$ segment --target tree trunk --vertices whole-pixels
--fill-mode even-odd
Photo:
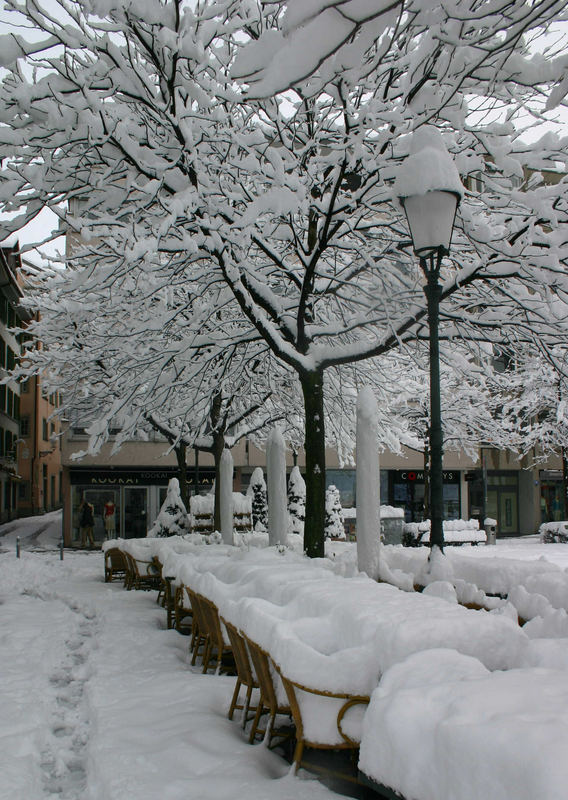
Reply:
[[[221,492],[220,479],[220,464],[225,442],[223,433],[213,433],[213,451],[215,470],[215,488],[214,511],[214,531],[220,531],[221,529],[220,490]]]
[[[181,442],[174,448],[178,465],[179,477],[180,495],[187,511],[189,512],[189,494],[187,476],[186,452],[187,448],[185,443]]]
[[[301,373],[300,378],[303,393],[305,414],[306,498],[304,536],[304,549],[307,555],[312,558],[324,556],[325,496],[326,481],[325,474],[325,441],[323,387],[323,371]]]

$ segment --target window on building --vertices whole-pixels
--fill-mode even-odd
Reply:
[[[20,416],[20,398],[18,394],[14,392],[14,413],[13,415],[16,420],[19,420]]]
[[[7,367],[6,366],[6,344],[3,338],[0,337],[0,366],[3,368]]]
[[[7,389],[6,385],[0,385],[0,412],[5,412],[6,410],[6,401]]]
[[[14,417],[14,394],[12,390],[8,388],[7,393],[7,399],[6,412],[9,416]]]
[[[6,366],[8,370],[14,370],[16,363],[16,357],[14,351],[8,346],[7,351]]]
[[[20,426],[19,424],[20,436],[23,438],[29,437],[30,433],[30,417],[26,415],[20,419]]]
[[[4,457],[5,455],[5,433],[4,429],[0,427],[0,457]]]
[[[49,439],[48,423],[46,419],[44,417],[42,420],[42,439],[47,442]]]
[[[29,379],[22,380],[20,385],[21,387],[21,393],[29,393],[30,389],[30,379],[28,378]]]
[[[22,501],[28,500],[30,496],[30,483],[27,481],[22,481],[19,485],[19,500]]]

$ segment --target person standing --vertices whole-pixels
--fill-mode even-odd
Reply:
[[[92,504],[88,503],[84,496],[79,508],[79,523],[81,539],[81,546],[86,548],[87,541],[88,539],[90,548],[94,548],[94,538],[93,534],[94,522],[94,508]]]

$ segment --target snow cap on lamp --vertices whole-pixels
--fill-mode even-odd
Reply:
[[[394,194],[398,198],[406,213],[415,252],[420,257],[425,257],[441,249],[445,252],[449,250],[456,210],[463,193],[463,187],[457,168],[446,148],[439,130],[430,126],[422,126],[412,133],[411,140],[410,153],[404,162],[397,176],[394,187]]]

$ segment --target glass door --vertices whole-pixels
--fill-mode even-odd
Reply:
[[[124,495],[124,524],[123,528],[124,534],[124,538],[141,538],[146,536],[147,532],[147,487],[126,487],[123,489]]]

